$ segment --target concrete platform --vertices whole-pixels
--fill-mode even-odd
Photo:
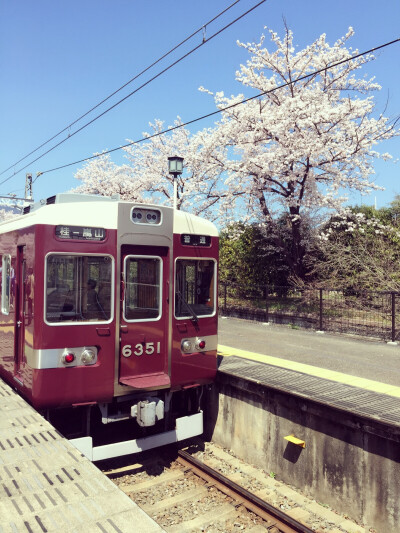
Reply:
[[[327,407],[340,410],[387,425],[392,427],[392,439],[396,433],[400,438],[400,388],[335,372],[329,372],[307,365],[297,363],[281,361],[274,361],[264,356],[262,361],[257,361],[257,354],[243,353],[237,350],[219,347],[219,372],[251,381],[269,388],[318,403]]]
[[[230,450],[244,461],[260,468],[323,505],[327,505],[362,525],[359,531],[398,533],[400,520],[400,398],[375,392],[259,362],[233,356],[221,359],[215,387],[210,392],[207,413],[207,437],[217,444]]]
[[[123,493],[98,469],[64,438],[41,416],[3,381],[0,378],[0,533],[32,533],[61,532],[136,533],[150,533],[164,531],[151,518]]]
[[[209,399],[207,436],[219,445],[228,448],[245,461],[274,474],[280,480],[298,488],[321,504],[328,505],[363,525],[359,530],[398,533],[400,520],[399,494],[400,490],[400,354],[399,346],[389,346],[369,341],[322,336],[314,332],[293,331],[232,319],[225,321],[219,339],[230,346],[220,344],[218,348],[218,371],[216,385]]]

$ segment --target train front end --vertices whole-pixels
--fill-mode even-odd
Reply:
[[[117,255],[116,320],[118,324],[116,340],[116,371],[114,377],[114,397],[112,401],[100,404],[102,423],[107,426],[125,420],[136,435],[136,439],[95,447],[90,452],[95,459],[139,451],[201,434],[203,430],[203,414],[201,402],[205,387],[213,381],[216,374],[217,352],[217,284],[218,232],[213,224],[195,216],[165,207],[120,203],[118,212]]]

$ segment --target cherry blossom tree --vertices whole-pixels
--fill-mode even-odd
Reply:
[[[270,30],[272,44],[267,48],[264,34],[258,43],[237,43],[251,55],[246,64],[240,66],[235,79],[247,89],[256,90],[260,97],[243,102],[244,94],[227,97],[223,92],[211,93],[221,113],[221,120],[213,127],[191,134],[184,126],[162,136],[163,122],[155,119],[146,142],[124,147],[129,164],[117,166],[105,155],[86,164],[75,176],[82,181],[79,191],[101,194],[120,193],[123,198],[172,204],[173,181],[167,170],[167,158],[172,155],[183,156],[185,163],[184,172],[178,179],[178,207],[195,213],[229,222],[236,220],[273,226],[277,249],[281,250],[294,278],[303,279],[306,273],[304,259],[309,249],[302,226],[319,210],[338,209],[344,202],[349,192],[367,193],[380,187],[373,182],[375,158],[390,159],[390,154],[377,152],[377,144],[398,134],[396,122],[376,112],[372,94],[381,88],[374,80],[359,76],[361,67],[374,59],[371,54],[357,57],[358,51],[347,47],[354,30],[349,29],[346,35],[330,46],[324,34],[302,50],[295,49],[292,32],[287,27],[283,39]],[[179,117],[173,127],[182,125]],[[286,238],[288,228],[292,238]]]
[[[14,213],[10,211],[3,208],[0,208],[0,223],[5,221],[16,217],[17,215]]]
[[[359,53],[346,47],[347,41],[353,34],[351,27],[346,35],[330,46],[324,35],[302,50],[296,50],[291,31],[287,28],[283,39],[270,30],[272,46],[266,47],[264,34],[258,43],[237,43],[250,54],[250,59],[236,72],[236,80],[248,88],[255,89],[261,94],[259,98],[225,109],[245,99],[243,94],[227,97],[222,92],[212,93],[217,107],[221,109],[222,117],[212,134],[216,145],[221,143],[226,149],[223,163],[227,174],[226,182],[229,192],[225,197],[233,208],[239,205],[245,219],[272,224],[285,213],[292,233],[292,246],[287,250],[286,259],[295,277],[304,277],[305,244],[302,239],[301,226],[304,214],[310,209],[323,208],[337,209],[344,201],[346,192],[357,191],[363,194],[379,188],[373,181],[373,162],[375,158],[390,159],[390,154],[378,154],[376,144],[397,134],[395,121],[374,112],[374,104],[371,93],[381,88],[373,79],[360,78],[356,76],[361,67],[373,59],[372,55],[350,59]],[[349,60],[331,68],[330,66],[344,60]]]
[[[184,171],[177,179],[177,207],[210,217],[216,217],[213,207],[223,195],[220,176],[224,169],[221,163],[223,152],[219,145],[210,144],[210,130],[204,130],[192,135],[185,127],[179,127],[182,123],[179,117],[174,124],[175,130],[166,135],[159,135],[164,129],[164,124],[160,119],[149,125],[153,130],[152,134],[144,134],[150,138],[146,144],[133,144],[125,149],[133,169],[134,175],[140,175],[144,181],[147,194],[158,203],[166,203],[172,204],[173,186],[173,178],[168,172],[167,160],[169,156],[177,155],[184,158]]]
[[[17,202],[11,200],[11,197],[10,200],[3,200],[0,204],[0,223],[14,218],[21,215],[22,211],[22,207],[18,206]]]
[[[119,166],[112,162],[109,155],[103,155],[89,162],[74,175],[83,182],[75,192],[106,195],[120,193],[122,199],[149,201],[159,204],[173,205],[173,177],[168,172],[168,157],[177,155],[184,158],[184,173],[177,177],[177,209],[183,209],[212,218],[218,217],[216,205],[223,196],[221,174],[224,170],[222,162],[225,158],[224,148],[210,144],[210,130],[203,130],[192,136],[184,126],[175,129],[166,135],[159,135],[164,129],[164,123],[160,120],[150,123],[151,133],[143,133],[144,137],[148,137],[148,141],[131,145],[124,148],[129,164]],[[182,125],[180,117],[174,122],[174,127]]]
[[[134,179],[132,168],[128,165],[119,166],[111,161],[110,154],[99,154],[99,156],[89,161],[80,169],[76,172],[75,177],[83,183],[72,191],[74,192],[88,194],[95,194],[105,196],[110,196],[114,194],[120,194],[122,200],[142,200],[141,180],[138,181]]]

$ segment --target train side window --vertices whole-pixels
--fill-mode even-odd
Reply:
[[[178,318],[186,318],[191,316],[200,317],[210,316],[214,314],[216,307],[215,303],[216,287],[215,283],[216,275],[216,264],[214,260],[210,259],[178,259],[176,262],[175,304],[175,316]]]
[[[11,265],[11,255],[4,255],[2,258],[2,270],[1,277],[2,281],[1,294],[1,310],[2,314],[8,315],[10,311],[11,293],[11,287],[13,283],[14,270]]]
[[[124,274],[125,278],[125,293],[123,314],[126,321],[147,320],[158,320],[161,316],[161,298],[162,262],[160,257],[138,256],[127,256],[125,259]]]
[[[113,259],[109,256],[82,256],[62,254],[50,254],[46,260],[46,285],[45,318],[47,323],[107,322],[112,319],[113,284]]]

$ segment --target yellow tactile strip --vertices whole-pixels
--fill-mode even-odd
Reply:
[[[295,371],[352,386],[390,396],[400,398],[400,387],[395,386],[343,373],[292,361],[270,356],[219,345],[218,348],[218,354],[224,357],[235,356]]]

